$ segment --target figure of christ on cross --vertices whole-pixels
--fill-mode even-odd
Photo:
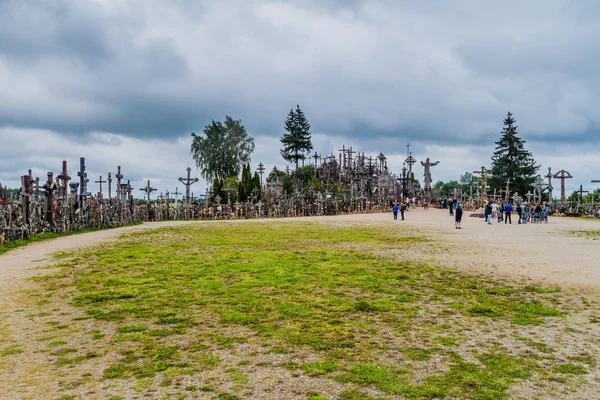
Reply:
[[[432,180],[431,175],[430,168],[439,164],[439,160],[438,162],[430,162],[430,158],[426,158],[426,161],[424,162],[421,161],[421,165],[424,166],[424,190],[431,190],[431,182]]]

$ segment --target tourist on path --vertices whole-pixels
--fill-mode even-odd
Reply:
[[[547,224],[548,222],[548,214],[549,210],[548,206],[546,202],[545,201],[542,207],[542,222]]]
[[[449,208],[449,215],[452,216],[454,215],[454,206],[452,198],[451,200],[450,198],[448,202]]]
[[[517,207],[516,210],[519,217],[518,224],[522,224],[522,216],[523,212],[522,211],[523,209],[520,203],[517,203]]]
[[[405,220],[404,215],[405,212],[407,207],[407,203],[406,202],[402,202],[400,207],[401,219],[401,220]]]
[[[513,210],[512,204],[508,203],[504,206],[505,220],[504,218],[505,225],[508,221],[509,224],[512,224],[511,218],[511,214]]]
[[[424,209],[427,210],[428,210],[429,201],[430,200],[426,198],[424,201]]]
[[[455,228],[458,229],[462,229],[461,226],[461,221],[463,213],[462,207],[462,203],[460,202],[459,201],[455,214]]]
[[[394,204],[392,208],[394,220],[397,220],[398,218],[398,212],[399,208],[396,202],[394,202]]]
[[[490,226],[492,223],[491,221],[493,209],[492,205],[488,202],[486,202],[485,213],[485,217],[486,221]]]
[[[500,223],[504,220],[503,219],[504,206],[502,202],[499,202],[497,208],[497,217],[498,223]]]

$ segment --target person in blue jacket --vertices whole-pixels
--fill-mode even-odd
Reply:
[[[511,204],[507,202],[507,203],[504,207],[505,216],[505,220],[504,221],[506,225],[507,221],[509,224],[512,224],[511,218],[511,214],[513,210],[513,208]]]
[[[398,218],[398,210],[399,208],[396,202],[394,202],[394,204],[392,208],[394,219],[395,220],[399,219]]]

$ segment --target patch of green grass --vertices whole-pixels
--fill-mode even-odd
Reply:
[[[64,340],[53,340],[48,343],[48,346],[52,347],[57,346],[64,345],[68,343]]]
[[[63,257],[61,271],[37,279],[52,296],[68,296],[100,329],[88,332],[96,339],[102,339],[102,332],[117,332],[109,344],[124,357],[104,369],[104,379],[148,379],[160,372],[165,377],[163,384],[171,384],[171,377],[193,371],[212,371],[216,376],[238,361],[224,363],[211,349],[236,355],[246,342],[263,346],[260,353],[299,354],[306,352],[324,361],[299,365],[289,357],[280,357],[273,365],[289,368],[293,374],[317,375],[324,379],[336,379],[364,386],[372,385],[391,395],[402,397],[503,396],[507,388],[522,376],[492,363],[491,355],[485,367],[449,357],[450,348],[438,349],[407,339],[414,332],[427,332],[444,346],[455,346],[463,330],[487,329],[490,318],[512,330],[511,322],[524,325],[545,323],[545,319],[562,315],[561,310],[548,307],[559,294],[554,290],[508,285],[415,261],[403,262],[386,255],[386,250],[399,250],[424,244],[429,239],[404,233],[400,230],[377,227],[331,226],[318,223],[279,224],[246,223],[199,225],[131,233],[115,244],[77,253],[77,261]],[[408,363],[428,363],[433,351],[439,351],[449,373],[420,378],[421,385],[412,383],[411,371],[375,364],[378,355],[397,350],[396,344],[382,337],[384,333],[402,341]],[[520,371],[505,350],[493,354]],[[232,380],[244,374],[231,370]],[[528,365],[526,359],[518,359],[519,365]],[[164,343],[178,343],[177,348]]]
[[[567,363],[561,365],[555,369],[555,372],[564,374],[581,375],[586,374],[587,370],[583,367],[578,365]]]
[[[306,400],[326,400],[328,399],[324,396],[316,392],[312,392],[307,395]]]
[[[572,356],[568,359],[575,361],[592,366],[596,366],[596,360],[594,357],[587,355],[580,355],[576,356]]]
[[[600,230],[570,230],[569,233],[573,236],[581,237],[594,240],[600,240]]]
[[[423,348],[416,347],[412,347],[404,350],[405,355],[406,355],[409,360],[418,361],[424,361],[429,360],[431,355],[431,351]]]
[[[62,233],[43,232],[38,234],[30,237],[27,239],[11,241],[4,242],[0,247],[0,255],[12,249],[25,246],[31,243],[39,242],[57,238],[59,237],[68,236],[76,234],[85,233],[112,228],[105,227],[103,228],[83,228],[75,231],[61,232]],[[126,225],[131,226],[142,224],[140,223],[135,223],[131,224]]]
[[[322,362],[313,362],[305,363],[302,367],[305,372],[312,376],[323,375],[330,373],[338,369],[340,367],[336,362],[324,361]]]
[[[24,352],[23,351],[19,345],[15,344],[16,345],[11,345],[4,348],[5,349],[0,350],[0,357],[6,357],[12,355],[20,354]]]

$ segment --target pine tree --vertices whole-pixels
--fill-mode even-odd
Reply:
[[[305,115],[298,105],[296,110],[290,109],[285,122],[285,130],[288,132],[283,135],[280,140],[283,145],[283,149],[280,151],[282,156],[286,161],[295,163],[297,170],[299,161],[306,159],[306,154],[312,150],[313,148],[311,140],[310,125]]]
[[[524,145],[526,142],[519,137],[512,113],[508,112],[504,123],[504,127],[499,141],[495,142],[496,148],[492,160],[491,177],[489,181],[490,188],[500,190],[505,189],[508,180],[510,177],[510,189],[511,193],[518,193],[522,196],[532,190],[540,166],[536,164],[531,152],[525,149]]]

